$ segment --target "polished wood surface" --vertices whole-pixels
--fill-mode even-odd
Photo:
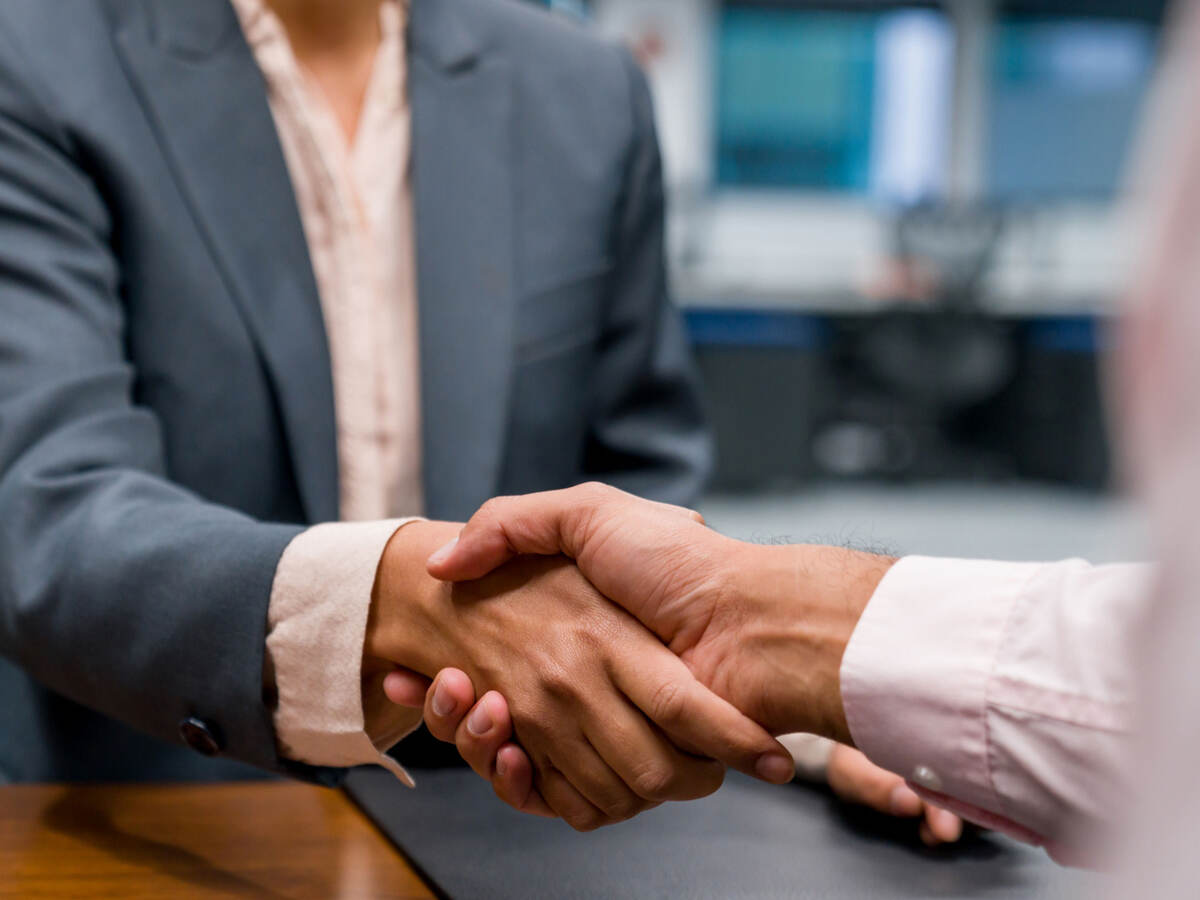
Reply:
[[[0,897],[141,898],[245,896],[275,898],[435,898],[418,875],[341,793],[289,782],[254,782],[224,785],[154,786],[12,786],[0,788]]]

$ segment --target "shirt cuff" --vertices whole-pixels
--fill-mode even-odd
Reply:
[[[314,766],[345,767],[373,763],[384,766],[406,785],[415,786],[409,773],[384,752],[421,724],[421,711],[395,708],[395,716],[389,715],[379,735],[366,734],[362,658],[373,586],[385,547],[396,531],[416,518],[354,523],[332,523],[315,526],[301,533],[285,549],[275,573],[268,614],[267,660],[273,672],[278,703],[273,717],[277,744],[285,757]]]
[[[884,577],[868,604],[848,644],[841,667],[841,692],[850,733],[859,749],[876,764],[911,780],[915,785],[988,811],[1005,808],[992,782],[989,766],[988,687],[1010,614],[1023,587],[1044,565],[908,557],[899,561]]]

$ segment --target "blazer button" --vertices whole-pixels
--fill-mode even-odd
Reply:
[[[179,732],[182,739],[191,749],[204,756],[209,757],[217,756],[221,750],[221,746],[215,731],[215,727],[198,718],[190,717],[181,721],[179,727]]]

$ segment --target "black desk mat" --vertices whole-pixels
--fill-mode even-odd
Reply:
[[[878,898],[1020,898],[1026,900],[1099,897],[1103,882],[1097,875],[1057,867],[1045,854],[993,834],[970,834],[960,846],[930,852],[915,837],[915,825],[837,803],[824,789],[802,785],[774,787],[732,774],[718,793],[695,803],[666,805],[623,824],[581,835],[562,823],[517,814],[495,798],[489,785],[465,769],[415,772],[419,788],[411,792],[380,768],[353,772],[346,787],[352,798],[436,888],[455,900],[619,900],[623,898],[691,898],[696,900]]]

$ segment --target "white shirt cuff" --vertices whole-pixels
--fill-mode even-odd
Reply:
[[[853,742],[876,764],[900,775],[920,786],[988,810],[1002,809],[989,772],[988,687],[1010,614],[1024,584],[1042,568],[1042,564],[1021,564],[908,557],[897,562],[881,581],[857,625],[843,657],[840,680],[843,703]]]
[[[277,743],[285,757],[308,765],[342,767],[373,763],[382,765],[409,787],[415,785],[409,773],[384,752],[420,725],[421,711],[396,708],[380,735],[370,736],[365,730],[362,659],[372,592],[383,551],[396,531],[416,518],[367,522],[319,524],[301,533],[286,547],[276,570],[268,614],[267,652],[279,701],[274,716]]]

